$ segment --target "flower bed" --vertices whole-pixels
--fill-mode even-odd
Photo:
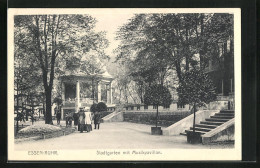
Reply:
[[[39,136],[43,133],[46,134],[54,133],[57,132],[62,131],[62,127],[61,129],[60,127],[47,124],[40,124],[36,125],[32,125],[22,129],[18,132],[17,138],[21,137],[26,138],[26,137]]]
[[[34,125],[26,127],[19,131],[17,136],[15,138],[15,143],[18,143],[26,141],[36,140],[52,138],[68,135],[76,131],[76,127],[68,127],[62,126],[64,127],[50,125],[46,124],[42,124],[40,125]]]

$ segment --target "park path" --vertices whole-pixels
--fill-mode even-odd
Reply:
[[[150,131],[152,126],[149,125],[133,123],[123,122],[114,122],[112,123],[101,123],[101,128],[98,130],[93,129],[90,133],[85,132],[83,133],[76,132],[69,135],[50,139],[23,142],[15,144],[15,150],[70,150],[103,149],[136,149],[143,148],[141,149],[176,148],[188,149],[191,148],[210,148],[213,146],[207,146],[199,144],[195,145],[187,144],[185,136],[163,136],[151,135]]]

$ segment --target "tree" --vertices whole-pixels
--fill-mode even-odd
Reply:
[[[121,44],[116,50],[118,62],[122,61],[126,62],[131,73],[127,74],[132,77],[131,80],[135,81],[139,86],[137,90],[138,95],[142,95],[142,91],[146,88],[154,84],[161,84],[165,85],[171,77],[171,83],[176,82],[181,83],[185,73],[190,71],[190,69],[199,69],[202,71],[209,66],[209,60],[213,61],[214,66],[221,64],[221,60],[228,60],[222,57],[229,57],[231,56],[224,55],[220,57],[220,45],[224,45],[224,50],[228,40],[230,40],[231,46],[230,51],[233,51],[233,15],[231,14],[207,13],[209,14],[200,13],[188,14],[181,13],[177,14],[137,14],[118,30],[116,39],[121,40]],[[227,77],[227,72],[223,74]],[[173,75],[170,74],[174,71]]]
[[[96,107],[96,111],[100,112],[107,111],[107,107],[105,103],[101,102],[99,102]]]
[[[53,103],[56,103],[58,107],[59,109],[62,103],[62,99],[59,97],[55,97],[53,101]]]
[[[142,95],[138,93],[138,89],[136,89],[140,86],[136,84],[138,83],[132,79],[135,78],[130,74],[133,73],[133,72],[131,67],[133,66],[131,62],[127,61],[123,62],[124,61],[119,61],[117,65],[116,72],[114,72],[114,75],[115,79],[113,82],[113,83],[115,90],[114,94],[113,94],[117,101],[114,102],[119,104],[126,103],[135,103],[142,102]]]
[[[19,43],[15,44],[19,46],[20,51],[27,53],[29,58],[33,60],[36,64],[34,66],[40,69],[46,100],[46,114],[45,123],[48,124],[52,123],[51,109],[52,99],[52,91],[54,83],[55,71],[59,70],[58,66],[64,66],[65,62],[68,58],[74,57],[74,60],[80,60],[81,56],[91,51],[95,51],[102,55],[104,47],[105,40],[103,40],[101,33],[95,33],[93,29],[96,22],[95,19],[88,15],[22,15],[24,16],[17,15],[15,18],[15,31],[18,30]]]
[[[90,111],[94,113],[97,112],[97,103],[96,105],[95,103],[91,105],[90,110]]]
[[[171,95],[169,91],[165,86],[158,84],[157,85],[153,85],[147,88],[145,92],[144,99],[144,103],[147,105],[156,105],[157,110],[156,117],[156,126],[157,128],[158,118],[158,106],[168,106],[172,103],[172,99]]]
[[[183,79],[178,88],[177,89],[179,97],[179,100],[178,100],[180,104],[188,104],[192,106],[193,106],[194,115],[193,124],[193,132],[195,132],[195,127],[196,107],[200,107],[205,105],[216,99],[215,87],[213,83],[207,75],[201,71],[194,69],[193,69],[188,72],[187,72],[183,75]]]

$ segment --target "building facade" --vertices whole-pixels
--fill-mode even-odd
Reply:
[[[218,52],[216,56],[211,56],[211,58],[204,64],[206,65],[204,71],[210,76],[216,87],[217,97],[217,101],[225,101],[229,102],[233,104],[234,102],[234,97],[235,87],[234,82],[235,84],[234,73],[234,55],[233,38],[230,37],[227,41],[222,41],[218,43]]]

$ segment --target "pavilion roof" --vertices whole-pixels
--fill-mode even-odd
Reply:
[[[87,74],[83,72],[68,73],[60,77],[60,79],[72,78],[87,79],[91,79],[93,78],[98,79],[102,79],[112,81],[114,79],[112,75],[110,75],[106,70],[105,72],[98,74]]]

